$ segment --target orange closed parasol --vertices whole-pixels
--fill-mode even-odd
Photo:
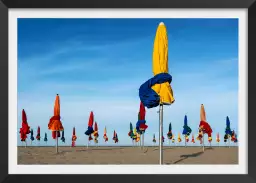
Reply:
[[[56,153],[58,153],[58,137],[60,137],[60,131],[63,131],[64,129],[62,124],[60,120],[61,116],[60,118],[60,99],[58,93],[56,96],[54,107],[54,114],[50,119],[48,125],[48,129],[52,131],[52,135],[53,139],[56,139]]]
[[[48,129],[52,131],[63,131],[64,129],[60,120],[61,116],[60,118],[60,99],[58,93],[55,100],[54,109],[54,114],[50,119],[49,123],[48,124]],[[58,136],[59,138],[59,135]]]

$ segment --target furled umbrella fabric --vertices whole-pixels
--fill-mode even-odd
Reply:
[[[65,142],[64,129],[62,132],[61,140],[64,144]]]
[[[170,141],[173,137],[172,130],[172,126],[170,122],[169,124],[169,130],[167,134],[168,139],[170,139]]]
[[[179,132],[178,134],[178,139],[177,137],[178,142],[181,142],[182,140]]]
[[[160,140],[163,136],[163,105],[171,105],[174,101],[173,92],[170,84],[172,81],[172,77],[169,73],[168,62],[168,40],[167,31],[166,27],[162,21],[158,26],[155,37],[154,43],[152,68],[154,77],[153,77],[140,86],[139,91],[139,96],[141,101],[146,108],[151,108],[159,106],[159,129],[160,129],[159,133],[159,137],[160,164],[164,163],[163,162],[163,150],[162,148],[163,144],[161,140]]]
[[[133,133],[133,127],[131,122],[130,124],[130,130],[128,134],[129,137],[132,138],[133,138],[134,134]]]
[[[197,138],[197,140],[201,141],[200,142],[200,144],[202,144],[203,134],[203,130],[199,128],[199,132]]]
[[[218,143],[220,142],[220,138],[219,133],[217,133],[216,140],[217,144]]]
[[[114,138],[112,138],[115,143],[116,140],[116,133],[114,129],[113,137]]]
[[[19,132],[20,134],[21,141],[25,141],[27,137],[27,134],[31,133],[30,132],[30,126],[28,125],[27,118],[24,108],[22,111],[22,127],[21,127]]]
[[[192,135],[192,137],[191,142],[194,143],[195,143],[194,135]]]
[[[47,134],[48,133],[45,133],[44,140],[46,143],[48,141]]]
[[[89,141],[93,140],[92,135],[91,137],[91,133],[88,138]]]
[[[184,120],[183,132],[182,133],[183,135],[188,136],[190,135],[192,131],[190,127],[188,125],[187,115],[185,115]]]
[[[175,140],[174,135],[173,133],[172,139],[172,143],[175,143]]]
[[[76,132],[75,131],[75,127],[73,127],[72,141],[72,147],[75,147],[75,142],[77,139]]]
[[[204,106],[205,105],[201,104],[200,117],[200,121],[201,119],[199,126],[199,135],[198,137],[199,141],[202,137],[200,134],[200,133],[207,134],[208,136],[208,141],[211,141],[212,137],[211,136],[212,132],[211,125],[210,127],[209,123],[206,122],[206,115],[205,111]]]
[[[184,120],[183,132],[182,133],[185,137],[185,142],[189,142],[189,135],[190,135],[192,131],[190,127],[189,127],[187,123],[188,123],[187,116],[188,115],[185,115]]]
[[[153,136],[153,143],[156,143],[155,133]]]
[[[30,134],[30,140],[33,141],[34,141],[33,130],[34,129],[31,129]]]
[[[94,132],[93,128],[94,118],[93,112],[91,111],[88,123],[88,128],[86,132],[84,133],[89,136]]]
[[[232,136],[232,132],[230,126],[230,121],[228,115],[226,118],[226,126],[224,138],[224,142],[225,142]]]
[[[237,134],[235,132],[235,138],[234,143],[237,143],[238,141]]]
[[[140,141],[140,136],[141,138],[140,133],[136,132],[136,137],[135,141],[138,142]]]
[[[108,140],[106,127],[105,126],[104,133],[103,137],[106,143]]]
[[[98,143],[98,139],[99,135],[98,130],[98,125],[96,121],[94,124],[94,134],[93,132],[94,138],[94,142],[97,143]]]
[[[140,103],[140,108],[138,116],[138,120],[136,124],[136,129],[138,134],[139,133],[141,134],[145,132],[145,130],[149,127],[146,125],[146,121],[145,118],[146,112],[145,107],[141,101]]]
[[[170,85],[172,78],[170,74],[168,74],[168,42],[167,31],[165,25],[161,22],[158,27],[156,33],[154,44],[153,55],[153,71],[154,77],[150,79],[140,86],[139,93],[140,99],[144,106],[148,108],[152,108],[158,106],[159,104],[160,103],[165,105],[172,104],[174,101],[173,93],[172,89]]]
[[[137,135],[136,128],[133,129],[133,134],[132,139],[136,141],[137,141]]]
[[[117,133],[116,134],[115,143],[118,143],[119,141]]]
[[[39,141],[40,141],[40,126],[38,126],[36,139]]]
[[[57,132],[57,137],[60,137],[60,131],[63,131],[64,129],[61,121],[59,120],[61,119],[60,114],[60,98],[58,94],[56,96],[54,107],[54,114],[50,119],[48,125],[48,129],[52,131],[52,138],[55,139],[56,139],[56,130]]]
[[[232,131],[231,140],[233,142],[237,142],[236,135],[235,131],[234,130]]]

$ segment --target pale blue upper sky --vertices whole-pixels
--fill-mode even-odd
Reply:
[[[226,115],[230,117],[232,129],[238,130],[238,19],[233,19],[18,19],[18,129],[21,125],[21,114],[23,107],[27,114],[29,124],[34,130],[34,136],[36,136],[37,125],[40,125],[42,139],[40,144],[44,144],[43,140],[44,132],[48,133],[48,144],[55,144],[47,127],[49,119],[53,113],[53,106],[56,94],[60,93],[62,121],[65,129],[66,144],[71,145],[72,126],[75,126],[78,139],[76,143],[82,145],[87,143],[87,137],[84,133],[86,130],[90,111],[94,111],[95,119],[98,123],[100,136],[99,143],[103,145],[103,128],[107,127],[109,140],[108,145],[114,144],[112,140],[114,128],[118,134],[120,145],[131,145],[131,140],[128,136],[130,122],[136,125],[140,102],[138,92],[141,84],[153,76],[152,69],[152,54],[154,38],[158,24],[163,21],[167,27],[169,43],[169,71],[173,78],[172,85],[176,101],[173,105],[164,107],[164,135],[166,139],[169,122],[172,122],[173,132],[177,139],[177,132],[182,132],[183,123],[185,113],[188,117],[188,124],[192,129],[192,133],[196,136],[200,118],[200,104],[204,103],[208,122],[213,128],[213,144],[215,143],[216,133],[219,131],[222,145],[225,128]],[[146,109],[146,119],[148,126],[145,137],[145,144],[151,145],[153,134],[158,138],[158,117],[157,108]],[[18,133],[18,144],[21,144]]]

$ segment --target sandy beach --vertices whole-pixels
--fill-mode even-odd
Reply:
[[[55,147],[31,147],[18,147],[18,164],[159,164],[159,152],[158,147],[144,147],[144,150],[139,147],[89,147],[87,150],[87,147],[59,147],[59,152],[57,155]],[[238,147],[211,147],[213,148],[206,147],[203,153],[201,147],[164,147],[164,164],[238,164]]]

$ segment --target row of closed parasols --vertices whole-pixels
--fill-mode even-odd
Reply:
[[[64,128],[60,119],[61,119],[60,114],[60,98],[58,94],[57,95],[55,100],[54,109],[54,113],[52,117],[50,119],[48,125],[48,129],[52,131],[52,138],[56,140],[56,143],[60,137],[62,142],[65,143],[64,130]],[[98,127],[97,122],[94,122],[94,115],[92,111],[91,111],[88,123],[88,128],[85,133],[88,137],[88,143],[90,142],[89,141],[93,140],[92,135],[94,138],[94,142],[98,144],[98,136],[99,138]],[[30,135],[31,144],[33,140],[34,141],[33,131],[28,124],[27,119],[27,117],[24,108],[22,111],[22,127],[21,127],[19,132],[20,134],[20,138],[22,142],[26,142],[27,136],[29,133]],[[75,126],[73,129],[72,140],[72,144],[70,145],[74,148],[77,138],[75,130]],[[114,129],[114,132],[113,139],[115,143],[118,143],[118,137],[116,132]],[[105,126],[104,133],[103,137],[106,143],[108,140],[106,127]],[[38,127],[36,139],[40,142],[40,127]],[[48,141],[47,137],[47,133],[45,133],[44,141],[46,142]],[[62,133],[62,136],[59,134]]]
[[[196,139],[200,141],[200,144],[203,144],[203,135],[206,134],[208,135],[208,141],[211,146],[212,138],[212,129],[208,122],[206,122],[206,117],[204,105],[202,103],[200,113],[200,121],[198,135]],[[133,140],[131,141],[140,142],[141,140],[141,134],[142,136],[144,132],[145,134],[145,128],[139,126],[138,124],[141,119],[145,120],[145,115],[146,113],[145,108],[141,102],[139,116],[139,118],[135,128],[134,129],[132,123],[130,123],[130,130],[128,134],[128,136]],[[230,140],[235,143],[237,143],[237,135],[234,130],[231,131],[229,118],[227,115],[226,120],[226,125],[224,139],[225,144],[228,140]],[[182,135],[184,135],[185,141],[185,147],[189,140],[189,136],[191,135],[192,129],[188,126],[188,122],[187,115],[185,115]],[[167,138],[173,142],[171,143],[175,143],[175,140],[174,135],[172,132],[172,126],[170,122],[169,124],[169,130],[167,134]],[[180,143],[182,141],[180,133],[178,133],[177,141]],[[219,133],[217,133],[216,140],[217,144],[218,143],[220,142],[220,138]],[[193,134],[192,137],[191,142],[195,144],[195,139]],[[153,143],[156,143],[155,133],[154,135],[153,133]],[[164,136],[162,136],[162,142],[164,142]],[[141,113],[143,113],[142,117],[141,118]]]

